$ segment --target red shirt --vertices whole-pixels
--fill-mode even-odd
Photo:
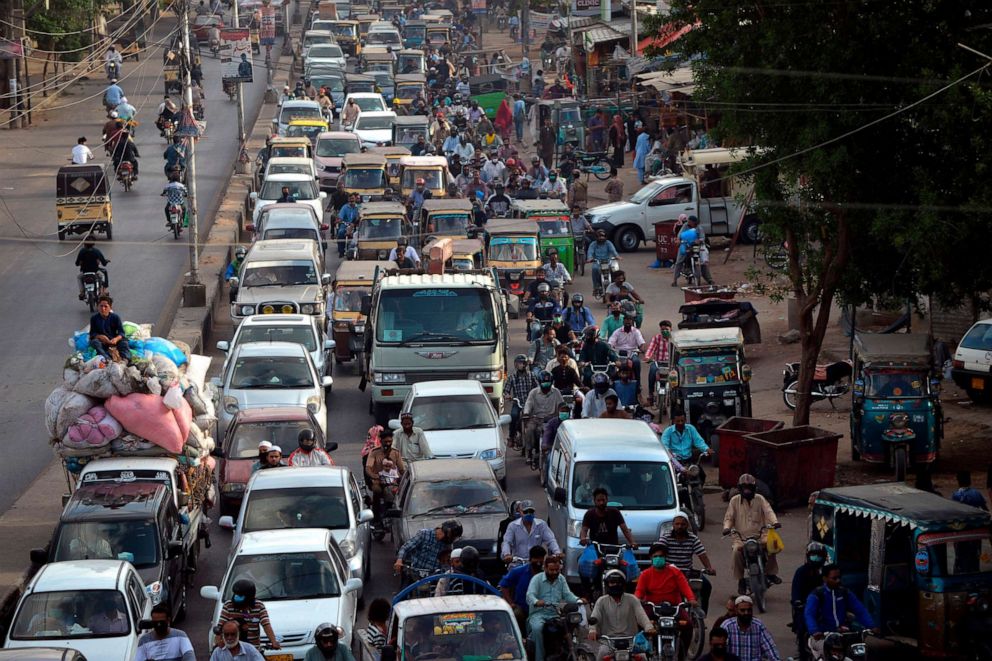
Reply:
[[[695,596],[690,587],[683,573],[672,565],[667,565],[661,570],[651,567],[643,571],[638,579],[635,594],[638,599],[658,604],[665,601],[675,604],[680,603],[684,600],[695,600]]]

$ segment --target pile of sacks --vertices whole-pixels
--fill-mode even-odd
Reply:
[[[109,362],[99,356],[87,357],[84,351],[76,351],[66,362],[63,373],[63,383],[52,391],[45,404],[45,423],[50,438],[57,451],[72,466],[83,466],[78,459],[115,455],[176,456],[185,465],[194,467],[204,463],[212,470],[213,458],[208,454],[215,448],[211,431],[216,420],[211,389],[205,378],[211,359],[205,356],[191,355],[188,348],[163,338],[140,336],[148,330],[132,324],[135,329],[131,366]]]

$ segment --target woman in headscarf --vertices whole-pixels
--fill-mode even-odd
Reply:
[[[501,138],[505,144],[509,142],[510,138],[510,132],[513,122],[513,118],[512,109],[509,95],[504,97],[497,111],[494,124]]]
[[[625,146],[627,139],[625,128],[621,113],[618,113],[613,116],[612,123],[609,129],[609,146],[613,149],[612,160],[613,167],[618,169],[623,167]]]
[[[634,167],[637,168],[639,184],[645,184],[645,177],[646,159],[650,151],[651,141],[650,135],[641,122],[637,122],[637,128],[638,134],[635,145],[635,152]]]

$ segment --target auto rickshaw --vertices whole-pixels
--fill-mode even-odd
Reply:
[[[419,235],[425,244],[435,237],[468,238],[471,230],[474,226],[472,222],[472,204],[466,199],[432,199],[424,200],[418,224]]]
[[[395,78],[395,88],[393,104],[398,112],[401,108],[409,110],[412,106],[414,99],[419,95],[423,95],[426,100],[426,79],[423,73],[413,73],[411,74],[398,74]]]
[[[393,4],[389,5],[381,5],[381,15],[383,20],[391,22],[393,18],[398,16],[404,13],[403,5],[399,4]]]
[[[426,272],[432,274],[440,274],[445,272],[475,270],[485,268],[486,263],[484,242],[480,239],[473,238],[467,239],[447,237],[439,237],[430,241],[423,247],[422,256]]]
[[[386,158],[382,154],[370,153],[349,153],[344,155],[342,163],[342,171],[337,183],[337,187],[350,195],[354,193],[360,195],[363,203],[375,199],[382,199],[388,187],[388,177],[386,167]]]
[[[353,238],[355,245],[354,258],[360,260],[383,260],[387,258],[391,250],[397,247],[397,238],[409,235],[409,225],[406,219],[406,210],[403,204],[398,202],[367,202],[360,207],[358,225]]]
[[[86,234],[91,236],[95,232],[103,232],[108,240],[112,240],[112,224],[111,181],[108,181],[108,172],[102,165],[96,164],[62,166],[57,173],[56,184],[56,206],[57,230],[59,241],[64,240],[67,234]]]
[[[380,20],[379,16],[376,14],[360,14],[355,17],[358,23],[359,40],[364,40],[367,36],[371,25]]]
[[[423,50],[408,48],[401,49],[397,56],[397,73],[410,75],[413,74],[421,74],[426,75],[427,68],[426,63],[426,57]]]
[[[348,56],[357,56],[361,54],[361,45],[358,33],[359,23],[354,20],[339,20],[333,22],[330,29],[343,52]]]
[[[419,48],[424,46],[426,38],[426,23],[422,20],[408,20],[403,29],[402,35],[404,48]]]
[[[851,432],[853,458],[875,463],[884,463],[895,471],[896,480],[904,481],[909,463],[915,464],[916,470],[926,470],[936,460],[943,436],[942,414],[939,379],[933,371],[929,340],[926,335],[857,333],[854,343],[854,379],[852,391]]]
[[[304,158],[313,158],[314,152],[313,144],[307,137],[292,137],[281,136],[272,138],[268,155],[269,159],[281,157]]]
[[[430,190],[433,198],[442,198],[447,197],[447,185],[452,182],[448,169],[448,163],[446,158],[442,156],[411,156],[401,159],[401,191],[404,198],[408,197],[414,190],[418,179],[424,179],[425,189]]]
[[[316,140],[320,133],[329,131],[329,125],[326,120],[308,119],[294,119],[288,123],[285,137],[299,137],[308,139],[312,145],[316,145]]]
[[[431,139],[428,120],[427,116],[419,115],[399,115],[394,119],[393,132],[393,143],[404,147],[411,148],[418,142],[418,137],[423,135],[427,144],[431,144]]]
[[[451,40],[451,24],[428,24],[426,27],[426,42],[430,47],[439,48],[444,45],[450,44]]]
[[[992,647],[988,639],[992,626],[989,604],[992,597],[992,517],[985,511],[898,482],[824,489],[816,492],[811,514],[810,540],[827,546],[829,559],[840,566],[843,585],[858,597],[882,630],[881,637],[914,647],[922,658],[992,659]]]
[[[716,429],[731,417],[751,417],[752,403],[750,388],[751,369],[746,360],[743,334],[739,328],[711,328],[705,329],[680,330],[673,333],[666,399],[659,407],[658,421],[666,410],[672,419],[677,414],[685,414],[688,422],[694,425],[704,439],[714,448],[719,445]]]
[[[549,100],[542,100],[535,104],[535,111],[532,115],[531,130],[539,132],[544,123],[545,118],[550,119],[553,125],[558,127],[557,143],[560,145],[571,144],[581,150],[586,148],[586,131],[582,103],[574,98],[566,98],[553,101]],[[560,104],[560,112],[556,118],[555,111],[555,104]]]
[[[410,150],[404,146],[394,144],[393,146],[381,146],[371,147],[366,150],[366,153],[377,154],[381,154],[386,158],[387,166],[387,174],[389,186],[395,190],[400,190],[400,164],[403,158],[410,156]]]
[[[395,268],[395,263],[390,261],[344,261],[339,267],[332,284],[333,292],[329,306],[330,314],[328,333],[335,341],[334,357],[335,363],[340,364],[354,359],[359,374],[364,368],[364,338],[366,317],[361,312],[363,298],[371,295],[375,274]]]
[[[375,46],[369,46],[364,49],[360,59],[360,64],[361,68],[364,72],[375,71],[382,71],[394,73],[395,69],[395,63],[393,54],[387,51],[385,47]]]
[[[349,73],[345,73],[345,95],[357,93],[380,93],[376,79],[372,76],[363,74]]]
[[[575,270],[575,248],[570,219],[570,213],[566,204],[561,200],[514,200],[509,210],[512,218],[531,219],[537,223],[540,234],[540,249],[544,259],[552,248],[557,249],[559,258],[571,275]]]
[[[520,299],[526,290],[528,282],[534,278],[536,272],[542,265],[539,249],[539,238],[538,229],[534,221],[518,219],[491,219],[485,228],[490,237],[487,252],[488,265],[496,268],[507,292],[507,306],[511,317],[516,319],[519,315]]]

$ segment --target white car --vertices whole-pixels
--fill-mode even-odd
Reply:
[[[350,100],[354,100],[360,111],[361,112],[381,112],[389,109],[384,99],[381,94],[369,92],[357,92],[346,95],[344,102],[345,107]]]
[[[412,412],[414,425],[424,431],[433,458],[475,458],[485,460],[489,463],[501,485],[505,490],[507,477],[506,464],[506,443],[504,427],[510,424],[510,415],[497,415],[480,381],[474,380],[449,380],[414,383],[400,410]],[[390,428],[399,429],[399,420],[390,420]]]
[[[288,342],[302,345],[310,354],[319,375],[330,375],[331,365],[329,359],[335,346],[334,340],[326,338],[312,315],[297,314],[256,314],[246,318],[238,325],[230,342],[223,341],[217,342],[217,348],[226,354],[222,372],[226,372],[229,357],[237,347],[250,342]]]
[[[384,46],[391,47],[398,52],[402,47],[402,38],[398,30],[393,27],[391,23],[387,23],[382,27],[377,29],[374,23],[366,37],[366,44],[369,46]]]
[[[210,631],[218,621],[223,603],[231,598],[234,583],[242,578],[252,580],[256,586],[256,598],[265,604],[273,631],[279,639],[284,654],[292,654],[294,659],[302,659],[314,645],[314,630],[322,622],[333,622],[345,631],[340,643],[350,649],[356,616],[358,595],[362,588],[362,579],[348,577],[347,563],[331,532],[325,529],[306,528],[245,533],[235,548],[221,586],[203,586],[200,593],[203,598],[216,601]],[[261,639],[264,644],[268,639],[263,629]],[[212,632],[207,646],[212,647]]]
[[[364,147],[385,146],[391,145],[392,141],[393,126],[395,122],[396,112],[386,111],[381,112],[373,111],[361,111],[356,119],[352,130],[360,139]]]
[[[992,400],[992,318],[976,322],[962,338],[955,351],[952,366],[952,378],[957,385],[966,391],[969,397],[976,402],[987,402]]]
[[[338,67],[343,71],[346,66],[346,58],[340,46],[336,44],[314,44],[306,53],[304,65],[306,68],[324,65],[329,65]]]
[[[272,119],[272,125],[278,135],[284,136],[290,121],[295,119],[308,120],[325,120],[321,107],[316,101],[304,100],[287,100],[280,105],[279,115]]]
[[[218,438],[223,439],[229,426],[239,410],[275,406],[305,406],[313,413],[326,438],[327,434],[327,414],[325,392],[334,382],[330,376],[319,376],[310,355],[301,344],[286,342],[251,342],[239,345],[230,353],[219,388],[221,397],[218,425]],[[285,448],[287,454],[293,448]]]
[[[308,56],[313,46],[337,44],[335,38],[331,31],[312,28],[304,33],[301,48],[301,54],[305,60]]]
[[[300,157],[276,157],[270,159],[267,163],[262,179],[263,181],[270,176],[278,174],[292,174],[311,175],[316,181],[317,177],[316,166],[312,158]]]
[[[302,528],[325,528],[331,531],[348,565],[349,577],[363,579],[363,585],[370,579],[371,539],[370,523],[374,513],[365,506],[361,488],[354,474],[346,467],[332,466],[305,468],[296,467],[259,471],[250,478],[238,518],[224,516],[219,519],[219,526],[233,531],[232,548],[236,547],[244,534],[266,530],[282,530]]]
[[[4,648],[69,648],[79,651],[88,659],[107,661],[132,661],[136,654],[140,620],[150,618],[151,602],[141,578],[131,563],[121,560],[83,560],[52,563],[42,566],[28,584],[19,602],[4,643]]]
[[[265,206],[278,202],[282,195],[282,190],[285,186],[294,197],[295,203],[308,205],[312,207],[319,218],[323,220],[324,206],[324,201],[327,196],[325,192],[319,191],[315,178],[307,175],[287,173],[269,175],[263,182],[261,188],[258,192],[252,192],[250,196],[254,203],[253,222],[257,222],[261,211]]]

